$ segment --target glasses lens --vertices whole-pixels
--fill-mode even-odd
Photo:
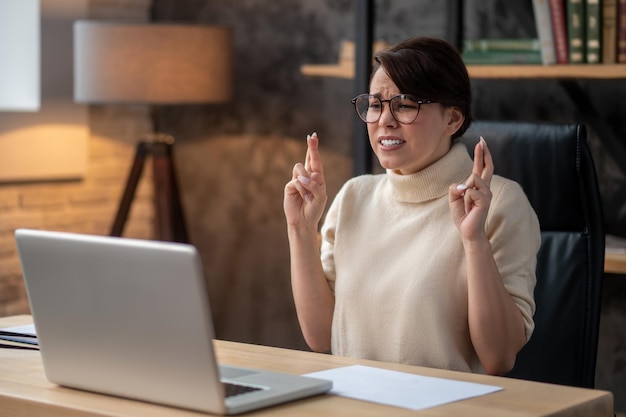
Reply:
[[[380,116],[382,104],[379,99],[375,96],[365,94],[357,97],[355,101],[355,107],[357,112],[359,116],[364,122],[368,123],[372,123],[377,121]]]
[[[391,112],[398,122],[405,124],[412,123],[416,119],[419,112],[420,106],[412,97],[404,94],[393,97],[390,102]]]

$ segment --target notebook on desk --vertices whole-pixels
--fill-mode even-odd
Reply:
[[[331,382],[308,377],[218,365],[213,346],[214,333],[205,281],[198,252],[191,245],[78,234],[19,229],[15,235],[32,314],[37,332],[46,376],[50,381],[64,386],[218,414],[235,414],[326,392],[331,388]],[[234,385],[243,386],[245,393],[226,397],[226,393]]]

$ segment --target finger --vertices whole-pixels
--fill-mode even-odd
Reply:
[[[463,199],[463,207],[466,215],[468,213],[472,207],[472,200],[470,196],[470,193],[474,190],[465,184],[459,184],[456,188],[457,192],[460,193],[460,197],[458,197]]]
[[[463,197],[464,194],[468,187],[464,184],[460,184],[454,183],[450,185],[449,190],[449,201],[452,202],[457,200]]]
[[[307,161],[309,165],[307,170],[310,172],[317,172],[323,174],[323,167],[319,150],[319,138],[315,132],[308,138],[307,142],[308,144]]]
[[[292,179],[295,179],[301,176],[309,176],[309,174],[306,170],[302,163],[298,163],[294,165],[292,176]]]
[[[471,188],[474,190],[478,190],[482,192],[486,192],[490,189],[489,188],[487,184],[480,176],[476,176],[472,175],[472,181],[471,179],[472,184]]]
[[[487,186],[489,187],[492,178],[494,173],[494,165],[492,156],[486,142],[481,135],[479,144],[482,142],[483,154],[483,158],[484,168],[482,173],[480,176]]]
[[[464,184],[452,184],[448,190],[448,201],[451,205],[453,204],[464,204],[462,209],[465,214],[469,213],[472,206],[472,200],[468,194],[473,190]]]
[[[470,207],[478,206],[484,208],[488,208],[490,205],[492,195],[490,190],[482,180],[481,178],[476,178],[476,186],[472,188],[468,188],[463,196],[467,205],[468,202]]]
[[[298,179],[294,179],[288,183],[286,189],[290,188],[294,188],[303,200],[307,200],[308,202],[312,198],[311,193],[303,184],[303,182]]]
[[[311,173],[310,179],[317,184],[321,189],[325,189],[324,177],[323,174],[316,172],[312,172],[314,173]]]
[[[484,148],[483,141],[479,139],[479,142],[475,145],[474,154],[474,162],[472,172],[473,175],[481,176],[484,168]]]
[[[311,159],[310,155],[311,151],[310,149],[311,147],[310,143],[311,135],[307,135],[307,148],[306,152],[305,159],[304,167],[307,172],[310,172],[310,159]]]
[[[462,197],[463,199],[464,210],[467,215],[477,204],[481,197],[480,191],[475,188],[468,188],[464,193]]]

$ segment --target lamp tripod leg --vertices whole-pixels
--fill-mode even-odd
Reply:
[[[154,202],[156,225],[156,237],[160,240],[185,243],[189,242],[188,238],[177,180],[173,160],[173,143],[159,140],[150,142],[143,141],[138,143],[133,163],[126,183],[124,192],[111,230],[111,236],[122,236],[127,219],[145,163],[146,158],[150,152],[153,158]]]
[[[155,201],[155,208],[157,235],[159,239],[168,241],[186,243],[188,242],[187,230],[185,225],[180,193],[178,186],[173,159],[173,144],[166,142],[155,142],[153,145],[153,174],[155,191],[154,195]]]
[[[137,186],[142,173],[148,151],[148,144],[145,142],[138,142],[134,159],[117,212],[111,231],[110,235],[120,237],[122,234],[134,196],[135,195]]]

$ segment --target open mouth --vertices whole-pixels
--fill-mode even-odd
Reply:
[[[378,142],[383,146],[388,147],[398,146],[401,145],[406,142],[405,141],[400,139],[382,139]]]

